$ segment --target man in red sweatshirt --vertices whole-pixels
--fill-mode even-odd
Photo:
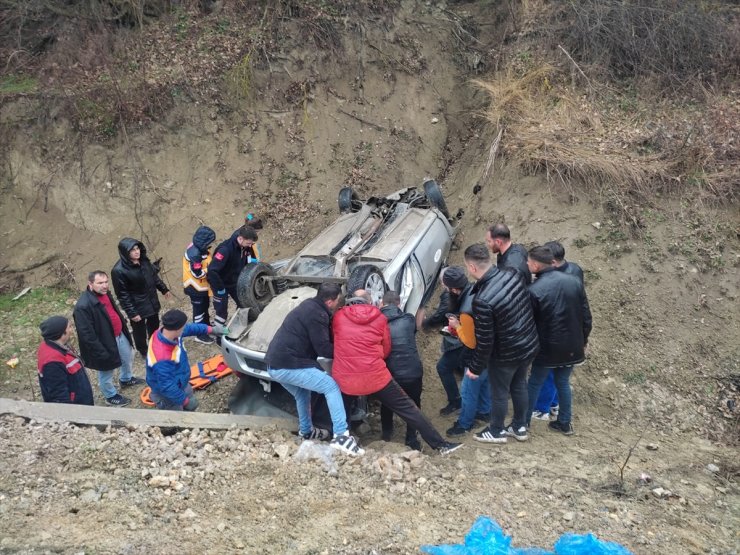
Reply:
[[[346,306],[337,311],[332,322],[334,337],[334,356],[332,376],[339,386],[343,394],[351,396],[374,395],[388,408],[405,421],[407,425],[419,431],[422,437],[430,446],[441,454],[446,455],[461,447],[463,443],[452,443],[445,440],[393,378],[388,369],[385,360],[391,352],[391,338],[387,320],[378,307],[373,306],[370,295],[363,290],[357,290],[353,298],[348,299]]]

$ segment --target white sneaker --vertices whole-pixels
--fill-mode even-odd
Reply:
[[[546,421],[550,421],[550,413],[548,412],[544,412],[535,410],[532,414],[532,419],[534,419]]]
[[[555,405],[550,408],[550,414],[556,421],[559,414],[559,405]]]
[[[353,456],[360,456],[365,454],[365,450],[360,447],[353,436],[350,435],[348,431],[343,434],[335,436],[330,443],[330,447]]]

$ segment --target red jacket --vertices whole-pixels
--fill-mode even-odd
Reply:
[[[392,377],[385,363],[391,349],[391,340],[387,319],[377,307],[365,304],[344,306],[334,316],[332,323],[334,338],[334,355],[332,376],[344,394],[353,395],[369,395],[382,389],[391,381]]]

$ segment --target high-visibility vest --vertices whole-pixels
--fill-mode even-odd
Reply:
[[[194,276],[191,270],[190,261],[183,255],[183,287],[186,289],[190,287],[199,292],[207,292],[211,295],[209,284],[207,280],[207,268],[213,258],[209,251],[208,256],[200,261],[203,269],[203,275],[199,278]]]

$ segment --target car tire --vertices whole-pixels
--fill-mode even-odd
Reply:
[[[424,181],[423,186],[425,195],[432,206],[438,209],[446,218],[450,219],[450,217],[443,194],[440,187],[436,181],[432,179],[428,179]]]
[[[380,270],[376,266],[370,265],[359,265],[351,273],[347,282],[347,295],[352,296],[353,292],[359,289],[364,289],[371,293],[374,302],[377,303],[388,289],[387,285]]]
[[[338,201],[339,212],[342,214],[357,212],[361,209],[362,203],[352,188],[348,186],[346,186],[339,190]]]
[[[273,298],[273,293],[268,278],[275,275],[275,271],[270,265],[260,262],[248,264],[244,267],[239,276],[237,283],[237,295],[240,302],[244,307],[250,308],[250,320],[255,319]]]

